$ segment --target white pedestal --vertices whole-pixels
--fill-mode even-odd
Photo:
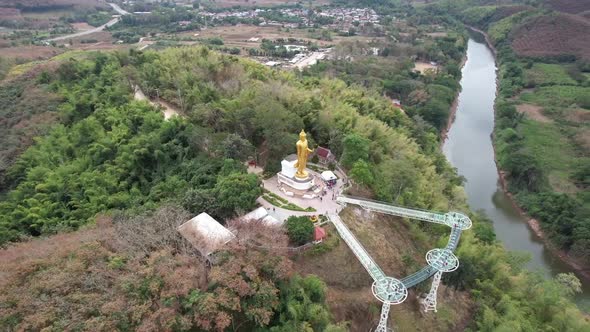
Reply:
[[[281,172],[279,173],[288,178],[294,178],[297,170],[295,166],[293,165],[295,165],[297,161],[296,160],[292,161],[282,160],[281,164],[282,168]]]
[[[307,190],[314,186],[314,180],[311,176],[306,179],[300,179],[295,177],[293,178],[289,178],[280,173],[278,173],[278,180],[279,182],[297,190]]]
[[[281,163],[282,168],[281,172],[277,173],[278,180],[279,182],[297,190],[307,190],[314,186],[314,178],[310,176],[304,179],[296,178],[295,174],[297,170],[294,165],[297,161],[291,161],[283,160]]]

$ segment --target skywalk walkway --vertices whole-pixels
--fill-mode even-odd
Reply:
[[[443,272],[452,272],[458,268],[459,262],[453,252],[457,248],[462,231],[468,229],[472,226],[471,220],[464,214],[457,212],[442,213],[401,207],[381,202],[348,196],[340,195],[335,200],[342,205],[353,204],[370,211],[392,215],[400,217],[446,225],[452,229],[446,247],[431,250],[427,253],[426,258],[428,265],[414,273],[400,280],[386,275],[372,258],[350,230],[346,226],[337,214],[329,214],[328,216],[342,238],[375,282],[372,287],[373,295],[383,303],[379,324],[374,331],[379,332],[388,331],[387,322],[390,305],[402,303],[407,297],[408,289],[434,276],[430,292],[423,303],[426,311],[432,310],[436,312],[436,294]]]

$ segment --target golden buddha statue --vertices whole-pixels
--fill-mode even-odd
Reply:
[[[306,138],[306,134],[302,128],[302,130],[299,135],[300,139],[296,142],[297,154],[297,161],[294,165],[297,169],[295,176],[298,178],[304,179],[307,178],[308,174],[305,170],[309,153],[313,152],[313,150],[308,148],[308,142]]]

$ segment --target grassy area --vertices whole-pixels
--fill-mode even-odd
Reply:
[[[490,16],[494,14],[497,8],[496,6],[481,6],[469,8],[465,10],[461,13],[462,18],[469,24],[476,24],[483,21]]]
[[[43,60],[33,61],[14,66],[9,71],[6,76],[7,79],[12,79],[17,77],[25,73],[39,65],[51,61],[61,61],[66,60],[71,58],[75,59],[79,59],[88,56],[89,52],[81,50],[71,50],[57,55],[48,60]]]
[[[6,76],[7,79],[12,79],[17,77],[25,73],[41,63],[43,63],[43,61],[33,61],[15,66],[10,69]]]
[[[311,207],[304,208],[290,202],[286,199],[279,196],[271,192],[266,191],[262,196],[265,200],[271,204],[281,208],[289,210],[296,211],[314,212],[317,210]]]
[[[539,86],[548,85],[576,85],[577,83],[567,72],[565,66],[557,64],[535,63],[534,64],[531,69],[526,70],[525,79],[529,85]]]
[[[533,92],[529,92],[521,94],[521,100],[543,106],[567,107],[573,104],[577,104],[582,107],[586,108],[590,107],[590,87],[555,85],[557,86],[550,86],[540,87]]]
[[[304,255],[311,256],[324,254],[336,248],[340,243],[340,238],[337,234],[337,232],[333,226],[330,226],[327,230],[327,238],[321,243],[304,252]]]
[[[521,125],[520,129],[524,139],[524,144],[532,153],[538,161],[539,165],[547,176],[551,186],[555,191],[562,192],[569,192],[576,191],[575,186],[570,179],[571,172],[575,167],[577,160],[576,152],[571,143],[563,134],[556,123],[543,123],[531,120],[525,120]]]
[[[499,41],[505,39],[508,34],[512,29],[513,25],[513,17],[507,17],[491,25],[488,31],[488,34],[491,39],[495,41]]]

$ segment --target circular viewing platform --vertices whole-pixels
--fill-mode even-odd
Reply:
[[[406,299],[408,295],[408,291],[404,284],[400,280],[391,277],[387,277],[380,281],[375,281],[372,286],[372,291],[375,297],[379,300],[387,304],[392,305],[402,303]]]
[[[442,272],[451,272],[457,269],[459,265],[459,261],[452,251],[448,249],[443,249],[437,248],[431,250],[427,252],[426,256],[426,260],[430,266]]]

